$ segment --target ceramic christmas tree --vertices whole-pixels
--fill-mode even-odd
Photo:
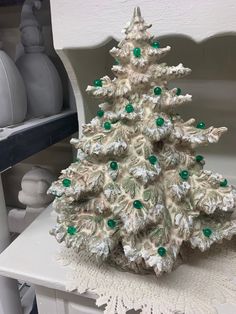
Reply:
[[[63,171],[58,181],[54,182],[49,191],[57,196],[53,204],[58,214],[58,224],[51,232],[59,242],[64,241],[67,247],[73,247],[76,251],[86,250],[111,263],[119,265],[122,269],[131,269],[138,272],[154,270],[157,276],[165,272],[170,272],[178,260],[184,243],[189,243],[193,247],[205,252],[214,242],[220,242],[223,238],[230,239],[236,232],[236,221],[230,218],[235,204],[236,196],[234,188],[222,176],[203,169],[204,157],[195,153],[195,148],[217,142],[227,128],[206,127],[204,122],[195,123],[194,119],[185,121],[175,113],[175,108],[192,100],[190,95],[181,95],[181,91],[178,87],[169,89],[167,84],[169,80],[180,78],[190,73],[190,69],[184,68],[182,64],[175,66],[168,66],[164,63],[156,63],[171,50],[169,46],[162,48],[155,37],[151,36],[148,31],[150,25],[146,24],[141,16],[139,8],[136,8],[131,22],[125,30],[125,38],[115,47],[110,52],[117,62],[112,68],[116,78],[103,77],[94,81],[94,86],[87,86],[87,92],[102,100],[97,115],[90,123],[83,126],[83,137],[71,141],[78,151],[78,160]]]

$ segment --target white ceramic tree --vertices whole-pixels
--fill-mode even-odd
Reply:
[[[72,247],[76,250],[86,250],[123,268],[140,272],[153,269],[157,275],[172,270],[178,258],[182,246],[186,241],[194,248],[198,248],[203,251],[224,238],[230,239],[236,232],[236,221],[230,218],[235,202],[235,191],[222,176],[203,169],[204,159],[201,155],[196,155],[194,149],[201,145],[217,142],[226,128],[205,128],[203,121],[196,124],[194,119],[185,121],[174,112],[175,108],[191,100],[191,95],[182,95],[179,88],[169,89],[167,83],[172,79],[180,78],[190,73],[190,69],[184,68],[182,64],[171,66],[156,62],[170,51],[170,47],[161,48],[158,42],[148,31],[150,25],[146,24],[141,16],[139,8],[136,8],[131,22],[125,30],[125,38],[115,47],[110,52],[117,62],[112,68],[116,78],[112,79],[106,76],[94,82],[94,86],[88,86],[87,91],[94,96],[103,99],[96,117],[88,124],[84,125],[82,139],[71,141],[78,150],[78,160],[63,171],[58,181],[54,182],[49,191],[57,196],[53,204],[58,214],[58,225],[51,231],[59,242],[64,241],[68,247]]]

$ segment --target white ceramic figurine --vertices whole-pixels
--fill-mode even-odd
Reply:
[[[26,206],[26,210],[18,209],[12,209],[9,213],[8,220],[9,218],[9,227],[11,232],[21,233],[48,205],[52,202],[54,197],[46,193],[51,183],[55,180],[55,176],[47,169],[39,166],[35,166],[23,176],[21,184],[22,189],[19,193],[18,197],[20,202]]]

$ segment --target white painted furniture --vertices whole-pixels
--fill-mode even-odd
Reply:
[[[60,266],[56,258],[59,248],[57,243],[53,237],[49,235],[49,231],[56,222],[56,215],[51,213],[51,206],[46,210],[0,255],[0,274],[9,277],[16,278],[20,280],[28,282],[35,285],[39,314],[93,314],[102,313],[94,304],[95,295],[89,294],[84,297],[65,292],[66,273],[64,267]],[[16,314],[13,311],[3,314]]]
[[[149,0],[138,2],[134,0],[125,1],[121,0],[85,0],[50,0],[51,8],[52,24],[54,47],[61,58],[66,68],[71,80],[76,99],[78,114],[80,135],[82,124],[90,119],[95,111],[94,106],[95,101],[85,95],[84,91],[87,85],[92,82],[88,79],[95,79],[91,75],[107,74],[104,68],[110,66],[107,61],[108,51],[101,47],[113,38],[119,41],[122,37],[121,30],[131,18],[134,7],[140,4],[142,15],[146,21],[153,24],[151,32],[160,37],[172,34],[175,36],[184,35],[197,42],[200,42],[215,35],[225,33],[231,33],[236,31],[236,20],[235,16],[236,8],[236,4],[235,0],[208,0],[204,1],[186,0],[159,1]],[[199,55],[195,55],[192,50],[187,47],[184,54],[188,53],[193,55],[192,59],[196,58],[199,59]],[[91,48],[96,50],[91,59]],[[214,58],[219,52],[213,49]],[[200,53],[200,57],[204,62],[204,54]],[[84,50],[76,52],[78,48]],[[191,63],[186,65],[191,67]]]
[[[88,47],[94,47],[113,37],[118,40],[121,38],[120,30],[130,19],[132,13],[135,6],[139,5],[141,9],[142,14],[146,21],[153,24],[152,31],[160,36],[168,34],[183,34],[192,38],[197,41],[200,41],[218,33],[232,32],[236,30],[236,25],[235,14],[236,4],[234,0],[225,0],[224,3],[220,0],[207,0],[203,3],[192,0],[157,1],[151,0],[147,0],[139,3],[134,0],[127,1],[117,0],[112,1],[106,0],[101,1],[87,0],[86,2],[81,0],[76,1],[72,0],[50,0],[53,29],[54,44],[55,48],[59,50],[67,48]]]
[[[21,306],[20,301],[19,295],[17,289],[17,285],[15,280],[11,280],[5,277],[0,277],[0,314],[8,314],[5,309],[11,314],[22,314]],[[10,238],[7,221],[7,210],[6,210],[4,197],[1,179],[1,174],[0,177],[0,253],[10,244]]]
[[[77,131],[77,115],[72,111],[66,111],[54,116],[30,120],[20,125],[13,126],[2,129],[0,129],[0,254],[10,243],[10,236],[8,226],[7,211],[5,203],[3,189],[2,190],[1,172],[21,161],[24,159],[73,134]],[[16,282],[0,276],[0,314],[22,314],[19,295]]]
[[[120,30],[131,17],[133,9],[138,3],[133,0],[126,1],[120,0],[86,0],[51,0],[51,9],[54,45],[66,68],[70,78],[76,99],[80,128],[83,123],[91,118],[96,109],[96,102],[85,97],[84,90],[95,76],[104,75],[107,71],[109,64],[107,46],[112,38],[120,40],[121,36]],[[146,21],[153,23],[152,33],[164,37],[171,34],[177,35],[181,34],[189,36],[183,43],[191,43],[191,38],[196,42],[192,45],[182,49],[179,57],[191,55],[191,61],[200,60],[207,65],[209,60],[215,60],[219,55],[219,62],[212,66],[213,70],[219,68],[222,74],[223,84],[227,89],[232,82],[234,69],[232,66],[232,72],[227,70],[225,64],[233,64],[234,56],[229,57],[223,47],[215,49],[215,41],[203,49],[206,55],[194,53],[198,43],[201,47],[206,42],[200,42],[216,34],[236,32],[236,4],[235,0],[207,0],[203,2],[192,0],[185,0],[161,1],[147,0],[140,4],[142,13]],[[90,299],[63,292],[65,280],[65,273],[53,259],[53,255],[57,248],[56,241],[49,237],[48,230],[53,222],[53,217],[48,218],[49,212],[45,212],[0,256],[0,272],[6,276],[23,279],[36,284],[36,290],[41,314],[63,314],[100,313],[93,305],[82,305]],[[227,91],[219,84],[215,90],[221,90],[220,97],[227,98],[222,107],[218,98],[208,98],[214,94],[214,88],[208,90],[206,102],[209,106],[199,108],[204,117],[213,118],[219,122],[223,119],[226,125],[230,124],[234,129],[235,121],[234,88],[230,89],[232,93],[229,100]],[[234,146],[234,135],[232,131],[232,136],[228,136],[223,144],[217,145],[218,149],[213,149],[214,155],[209,156],[208,169],[213,169],[223,173],[230,178],[232,183],[236,183],[234,162],[236,153]],[[7,230],[4,224],[6,220],[4,199],[1,198],[0,211],[2,216],[0,234],[1,242],[7,243]],[[203,83],[199,81],[198,86],[206,86],[207,79],[211,80],[210,69],[206,69]],[[221,307],[221,314],[232,314],[236,312],[225,305]],[[196,92],[197,88],[193,79],[192,85],[188,88]],[[0,278],[0,292],[4,288]],[[4,313],[0,314],[16,314],[16,312]],[[224,43],[228,43],[230,39],[226,39]],[[186,66],[192,67],[190,62]],[[108,44],[104,49],[103,44]],[[191,111],[196,113],[196,108]],[[233,152],[227,155],[228,151]],[[231,104],[227,106],[230,100]]]

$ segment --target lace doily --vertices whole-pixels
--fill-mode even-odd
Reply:
[[[171,273],[163,275],[162,277],[157,279],[154,275],[138,275],[126,272],[122,272],[104,263],[99,265],[94,258],[84,252],[76,253],[71,249],[63,248],[59,254],[58,258],[63,265],[67,265],[67,290],[71,291],[76,290],[80,293],[91,292],[97,295],[96,304],[99,306],[106,305],[104,314],[124,314],[131,309],[140,310],[142,314],[210,314],[217,313],[215,305],[225,303],[236,303],[236,285],[232,279],[236,274],[236,237],[229,242],[225,241],[223,244],[214,246],[207,252],[201,253],[197,250],[190,250],[188,256],[188,260]]]

